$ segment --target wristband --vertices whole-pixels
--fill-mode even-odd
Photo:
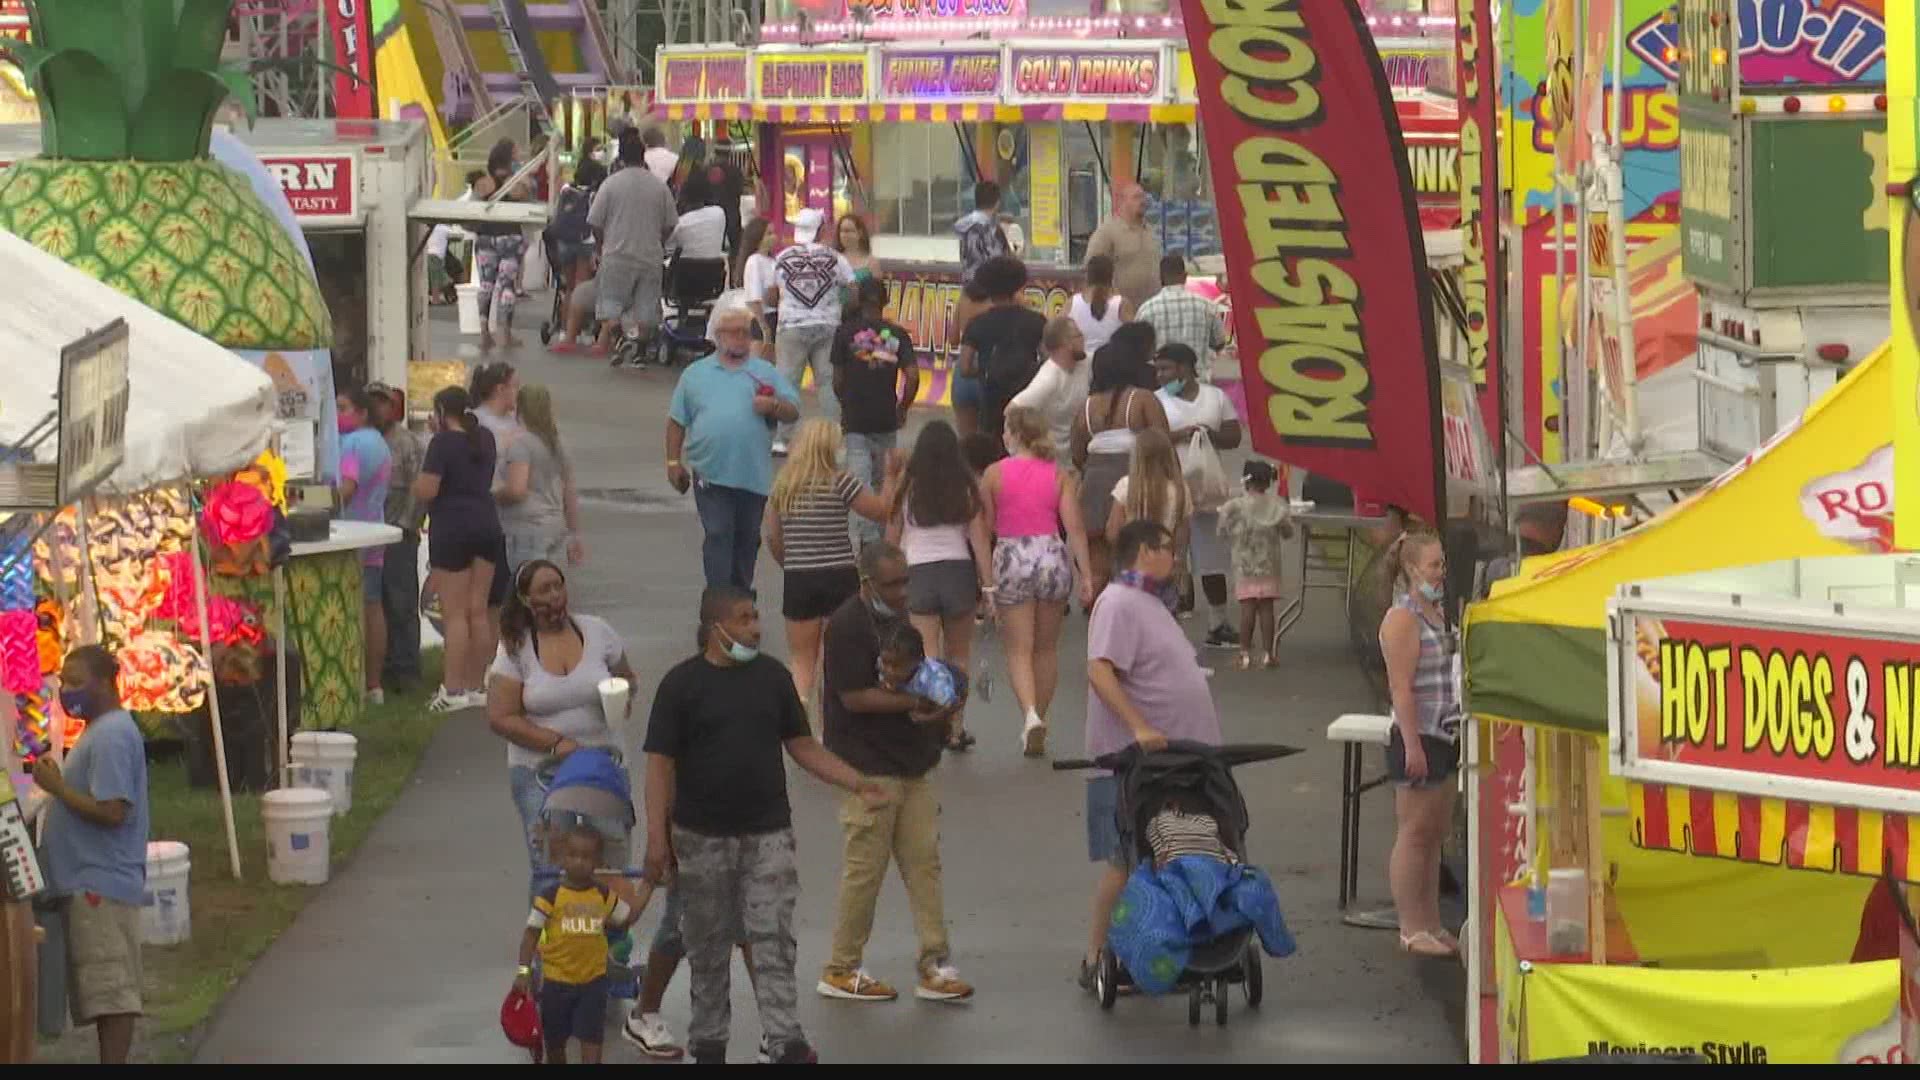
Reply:
[[[532,973],[530,965],[520,965],[517,969],[517,974],[522,977],[530,977]]]
[[[678,467],[682,465],[681,459],[670,459],[665,463],[667,467]]]

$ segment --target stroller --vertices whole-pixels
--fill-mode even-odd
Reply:
[[[707,336],[708,322],[714,304],[727,288],[729,264],[726,259],[689,259],[676,254],[666,269],[663,291],[664,313],[653,342],[655,363],[671,367],[687,356],[697,357],[712,351],[713,347]]]
[[[538,334],[544,346],[564,332],[571,288],[568,274],[573,262],[584,259],[592,261],[596,242],[585,219],[594,193],[588,189],[568,185],[562,188],[553,220],[542,233],[552,292],[552,307]]]
[[[639,872],[619,864],[631,862],[631,854],[623,851],[638,819],[631,799],[631,785],[618,751],[587,748],[576,751],[563,760],[543,762],[536,770],[544,795],[541,822],[550,837],[579,824],[594,828],[606,838],[610,855],[628,854],[612,867],[635,877]],[[638,992],[632,964],[634,941],[631,930],[610,932],[609,970],[611,998],[630,999]],[[562,873],[549,855],[534,873],[535,883],[542,888],[557,881]]]
[[[1245,863],[1249,814],[1230,770],[1239,765],[1282,758],[1301,752],[1300,748],[1276,744],[1243,744],[1216,747],[1178,740],[1160,751],[1144,752],[1135,746],[1092,760],[1059,760],[1053,764],[1054,770],[1107,769],[1119,775],[1116,823],[1123,850],[1131,852],[1135,862],[1153,860],[1146,829],[1153,817],[1174,800],[1203,807],[1216,820],[1222,842]],[[1227,1024],[1229,985],[1240,984],[1250,1009],[1259,1007],[1263,997],[1262,950],[1252,927],[1243,927],[1204,941],[1191,942],[1192,951],[1171,992],[1187,992],[1189,1024],[1198,1026],[1204,1005],[1213,1004],[1217,1025]],[[1121,989],[1133,981],[1110,947],[1103,947],[1094,974],[1094,990],[1102,1009],[1111,1010]]]

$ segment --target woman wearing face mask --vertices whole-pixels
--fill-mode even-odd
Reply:
[[[1026,757],[1045,754],[1048,712],[1058,683],[1058,642],[1076,575],[1083,606],[1093,602],[1086,534],[1080,515],[1075,477],[1057,463],[1045,420],[1033,409],[1014,407],[1005,417],[1005,447],[1009,456],[987,468],[981,487],[983,498],[996,538],[993,555],[994,599],[1003,630],[1010,681],[1023,716],[1021,744]]]
[[[1462,713],[1452,672],[1456,640],[1443,612],[1446,560],[1439,536],[1429,528],[1412,527],[1395,541],[1385,558],[1397,598],[1381,622],[1379,637],[1386,662],[1394,721],[1388,752],[1389,773],[1396,779],[1396,836],[1389,862],[1389,882],[1398,915],[1401,947],[1416,956],[1443,958],[1458,956],[1459,944],[1442,926],[1438,906],[1439,865],[1442,841],[1451,820]]]
[[[490,672],[487,716],[492,732],[506,740],[510,789],[525,830],[530,868],[536,875],[546,863],[539,827],[544,792],[539,770],[585,747],[614,747],[617,741],[604,714],[598,689],[603,680],[616,676],[638,685],[620,637],[602,618],[570,612],[564,572],[553,562],[539,558],[522,564],[512,578],[510,595],[502,614],[501,646]],[[626,865],[622,844],[606,856],[610,865]],[[602,829],[603,834],[617,835],[620,829]]]

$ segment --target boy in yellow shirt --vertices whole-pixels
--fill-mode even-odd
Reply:
[[[538,1004],[548,1064],[566,1064],[569,1038],[579,1040],[581,1064],[600,1064],[608,998],[608,929],[624,930],[635,923],[652,897],[654,885],[642,878],[631,903],[594,878],[603,853],[604,837],[591,827],[578,826],[562,834],[556,842],[563,879],[536,896],[521,943],[515,989],[529,992],[536,948],[542,961]]]

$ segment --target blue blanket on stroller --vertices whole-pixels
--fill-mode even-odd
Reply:
[[[1282,915],[1276,890],[1262,870],[1202,856],[1182,856],[1158,870],[1144,862],[1133,871],[1115,908],[1108,933],[1109,947],[1141,990],[1154,995],[1171,991],[1187,965],[1196,944],[1251,926],[1269,956],[1288,957],[1297,947]]]

